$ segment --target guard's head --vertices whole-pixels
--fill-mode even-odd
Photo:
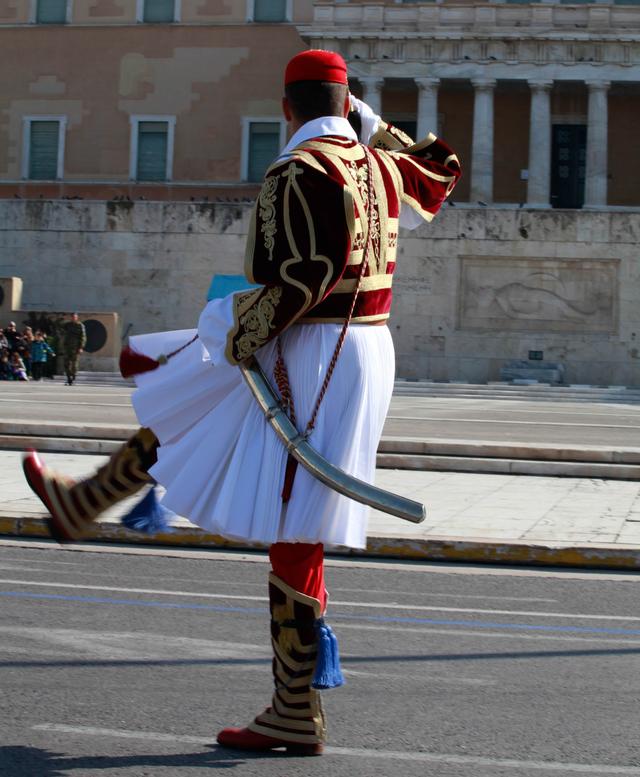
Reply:
[[[337,53],[321,50],[306,50],[293,57],[288,64],[285,73],[285,95],[283,99],[283,111],[287,120],[301,124],[322,116],[347,116],[350,104],[346,64],[343,58]]]

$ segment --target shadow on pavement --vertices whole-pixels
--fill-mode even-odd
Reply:
[[[30,746],[0,746],[0,773],[5,777],[62,777],[79,770],[82,775],[88,770],[136,768],[135,767],[229,769],[239,766],[250,760],[281,758],[292,759],[283,752],[272,751],[264,753],[234,752],[211,744],[205,752],[172,754],[158,754],[82,756],[72,756]]]
[[[502,660],[602,656],[640,655],[640,647],[609,648],[491,652],[393,655],[379,656],[359,656],[355,655],[341,656],[341,663],[347,665],[354,663],[361,664],[417,662],[452,662],[486,660]],[[0,661],[0,670],[4,668],[30,668],[34,669],[69,668],[93,668],[162,667],[234,665],[271,665],[271,659],[264,658],[248,659],[237,658],[211,659],[126,659],[122,660],[78,659],[49,660],[45,661],[23,660]]]

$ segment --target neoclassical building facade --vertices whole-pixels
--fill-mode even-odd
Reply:
[[[497,3],[315,3],[313,22],[299,30],[309,45],[339,50],[346,58],[367,102],[393,116],[406,117],[408,129],[420,135],[434,126],[468,159],[464,198],[470,202],[507,203],[537,207],[567,207],[640,206],[640,148],[634,128],[640,109],[640,7],[631,4]]]
[[[640,5],[632,3],[496,2],[440,2],[263,0],[9,0],[0,5],[0,194],[112,197],[123,194],[167,199],[211,195],[228,188],[232,195],[252,196],[264,165],[286,137],[280,111],[282,68],[291,55],[307,45],[341,51],[349,63],[353,89],[389,118],[417,136],[437,128],[465,161],[466,174],[455,196],[461,202],[561,208],[640,207],[640,144],[636,125],[640,110]]]

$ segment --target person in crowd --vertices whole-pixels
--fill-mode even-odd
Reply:
[[[53,350],[47,343],[41,331],[36,331],[31,347],[31,367],[33,380],[38,381],[43,377],[49,356],[56,356]]]
[[[78,314],[74,312],[71,316],[71,319],[64,325],[62,342],[63,348],[64,367],[66,378],[66,385],[73,385],[77,374],[79,357],[83,350],[86,343],[86,331],[84,326],[79,320]]]
[[[3,349],[0,353],[0,380],[12,380],[12,374],[9,362],[9,354],[8,350]]]
[[[57,353],[59,349],[59,339],[55,333],[47,335],[48,334],[43,333],[43,341],[49,346],[50,351],[47,355],[47,359],[43,371],[43,377],[52,380],[54,379],[57,371]]]
[[[17,350],[11,354],[10,361],[10,367],[12,378],[13,380],[24,381],[28,381],[27,371],[24,362]]]
[[[28,377],[32,377],[31,360],[31,346],[34,340],[34,336],[32,328],[26,325],[21,336],[22,341],[19,350],[20,355],[24,362]]]
[[[21,340],[20,336],[17,330],[15,322],[11,321],[5,330],[5,335],[7,339],[10,353],[12,353],[18,350]]]
[[[0,329],[0,353],[2,353],[9,350],[9,344],[3,329]]]

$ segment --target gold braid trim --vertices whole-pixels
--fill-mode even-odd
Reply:
[[[282,287],[275,286],[268,289],[257,305],[239,318],[239,326],[245,331],[235,342],[236,358],[240,361],[251,355],[269,339],[270,330],[274,328],[273,321],[275,314],[275,307],[279,304],[282,294]]]
[[[277,231],[276,222],[276,209],[274,204],[276,200],[276,195],[278,184],[278,176],[270,176],[265,179],[259,197],[259,214],[262,221],[261,230],[264,236],[264,245],[269,254],[268,260],[273,261],[273,252],[275,245],[275,235]]]

